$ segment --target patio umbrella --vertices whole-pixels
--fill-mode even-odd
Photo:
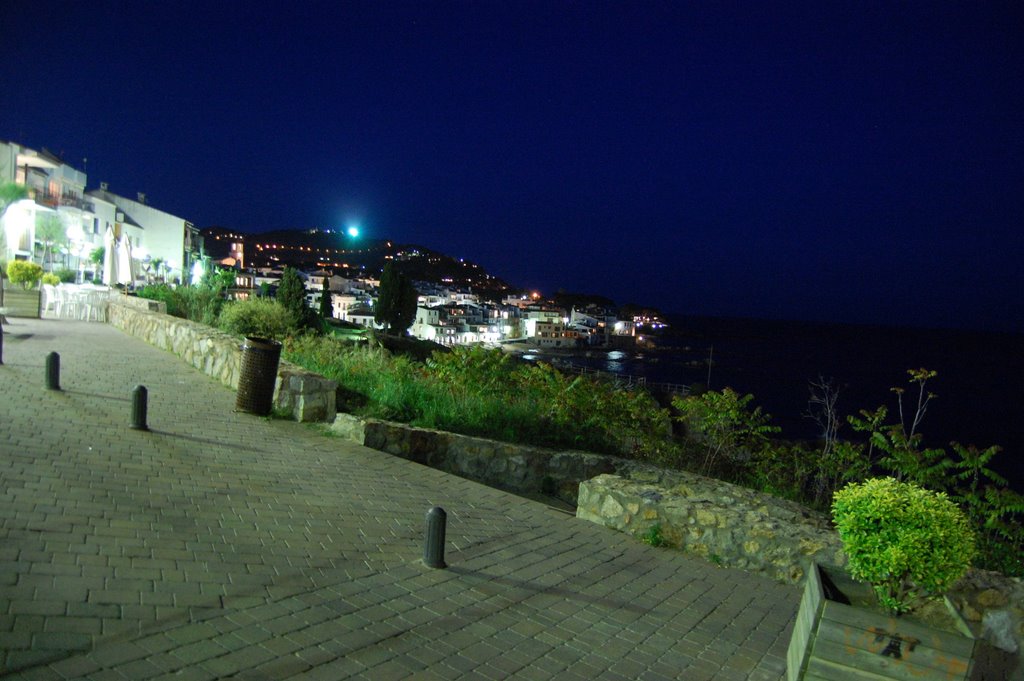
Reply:
[[[129,285],[133,283],[135,276],[132,257],[132,247],[130,237],[124,234],[118,245],[117,283],[122,284]]]
[[[117,273],[116,271],[117,259],[115,251],[116,243],[112,228],[108,226],[105,232],[104,239],[104,256],[102,282],[108,286],[113,285],[117,280]]]

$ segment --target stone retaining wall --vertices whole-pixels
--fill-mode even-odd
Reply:
[[[631,479],[616,475],[603,475],[581,482],[576,516],[639,537],[649,536],[653,527],[665,545],[683,549],[727,567],[736,567],[764,574],[784,583],[797,584],[803,580],[805,566],[811,559],[842,566],[847,563],[838,537],[830,528],[827,518],[802,506],[720,481],[682,472],[665,472],[655,479]]]
[[[166,302],[159,301],[127,295],[117,290],[110,291],[110,302],[116,304],[132,308],[132,309],[166,314]]]
[[[625,474],[647,468],[641,464],[617,457],[570,450],[558,450],[514,444],[440,431],[413,427],[403,424],[339,413],[331,427],[334,432],[354,442],[494,487],[524,494],[545,494],[575,506],[580,481],[605,473],[615,472]]]
[[[664,545],[683,549],[722,565],[764,574],[784,583],[799,584],[811,560],[842,566],[848,564],[839,539],[824,515],[814,513],[805,507],[724,482],[683,472],[661,471],[653,478],[635,474],[626,476],[604,474],[581,482],[576,516],[643,539],[652,537],[652,528],[657,527],[657,535]],[[979,636],[1000,650],[1018,655],[1024,638],[1024,582],[997,573],[971,569],[948,595]],[[1006,663],[1023,673],[1017,660]]]
[[[163,303],[121,295],[112,295],[108,318],[110,324],[161,349],[172,352],[213,378],[236,390],[238,386],[242,354],[242,341],[236,337],[204,325],[164,314],[159,310]],[[283,360],[279,364],[274,397],[275,408],[290,414],[297,421],[328,421],[334,418],[337,383]]]

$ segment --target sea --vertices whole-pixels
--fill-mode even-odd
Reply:
[[[919,429],[927,446],[948,448],[951,440],[984,448],[995,444],[1004,448],[993,466],[1017,491],[1024,492],[1024,334],[684,316],[669,316],[669,330],[656,338],[656,349],[620,351],[589,350],[559,359],[574,366],[658,382],[690,385],[703,383],[716,391],[728,386],[742,394],[754,394],[753,404],[761,407],[782,430],[779,436],[792,439],[815,439],[821,430],[808,415],[811,381],[830,380],[839,390],[837,407],[842,416],[887,404],[891,418],[897,415],[897,395],[890,388],[904,387],[903,402],[907,420],[913,418],[917,399],[916,386],[909,383],[908,369],[926,368],[938,372],[927,384],[927,391],[934,393]],[[840,436],[858,437],[845,422]]]

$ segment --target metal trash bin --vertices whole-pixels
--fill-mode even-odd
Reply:
[[[236,410],[263,416],[268,416],[272,412],[273,398],[282,344],[274,340],[247,336],[243,345],[243,350],[236,402]]]

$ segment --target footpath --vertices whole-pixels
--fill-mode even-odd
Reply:
[[[18,679],[416,679],[706,679],[776,681],[784,677],[786,649],[800,591],[739,570],[727,570],[671,550],[655,548],[537,503],[332,437],[322,427],[234,412],[235,393],[172,356],[102,323],[9,318],[4,330],[0,388],[0,676]],[[445,570],[422,564],[426,511],[442,506],[448,515]],[[132,388],[148,388],[148,431],[130,429]],[[60,354],[60,392],[45,389],[45,358],[52,350]]]

